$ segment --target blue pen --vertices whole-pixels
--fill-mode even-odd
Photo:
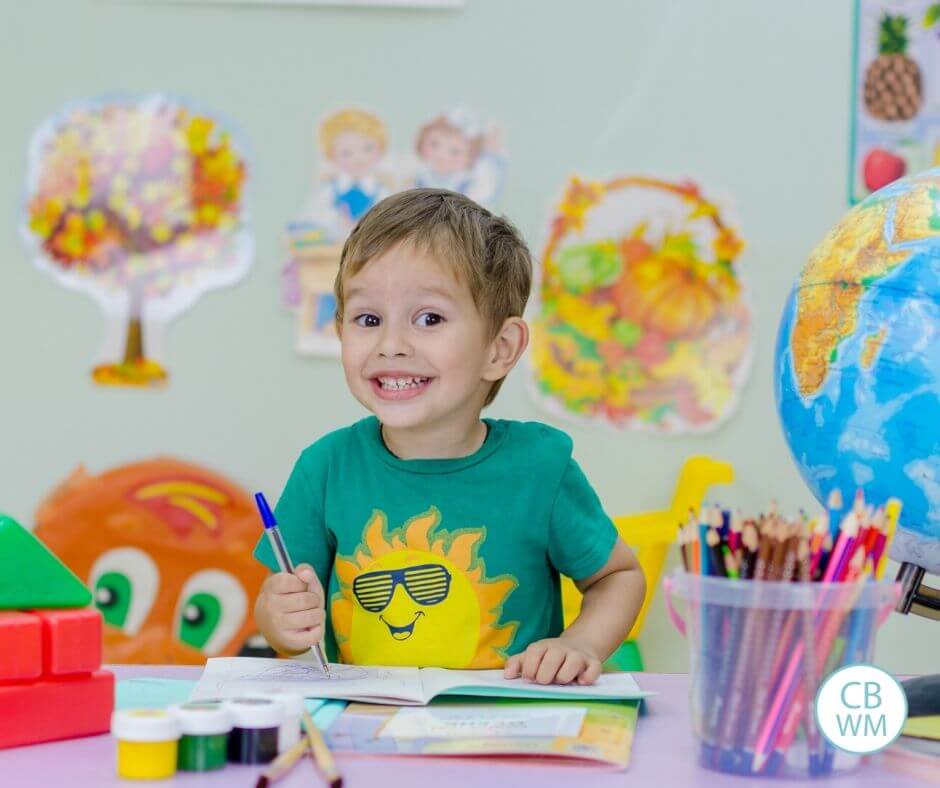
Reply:
[[[254,495],[262,519],[264,528],[281,571],[294,574],[294,566],[278,528],[276,519],[267,502],[263,493],[259,492]],[[321,643],[317,642],[313,648],[321,668],[329,679],[331,675]]]

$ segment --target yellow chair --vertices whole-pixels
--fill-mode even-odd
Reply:
[[[644,602],[625,643],[611,659],[611,663],[620,669],[641,670],[643,666],[641,657],[634,641],[640,634],[647,610],[660,581],[667,551],[677,538],[679,527],[686,522],[690,509],[698,511],[711,485],[732,483],[735,469],[729,464],[703,456],[694,456],[686,460],[680,473],[670,509],[615,517],[614,522],[622,539],[634,550],[646,577],[647,587]],[[572,581],[565,577],[562,581],[562,596],[565,626],[569,625],[580,612],[582,595]]]

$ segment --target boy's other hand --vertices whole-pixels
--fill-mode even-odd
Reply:
[[[324,594],[322,586],[310,564],[298,564],[294,573],[279,572],[271,575],[263,583],[255,605],[255,620],[271,646],[278,652],[294,655],[307,651],[323,638],[325,621]]]
[[[569,684],[573,682],[583,685],[593,684],[601,674],[601,660],[589,647],[571,638],[560,637],[540,640],[530,644],[525,651],[509,658],[504,669],[504,678],[511,679],[521,677],[530,681],[541,684]]]

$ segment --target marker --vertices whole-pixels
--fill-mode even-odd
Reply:
[[[254,495],[262,519],[264,528],[281,571],[294,574],[294,567],[278,528],[276,519],[267,502],[263,493],[259,492]],[[317,642],[313,648],[321,668],[328,678],[332,678],[321,643]]]

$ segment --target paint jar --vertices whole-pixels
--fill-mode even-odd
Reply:
[[[233,726],[232,715],[223,703],[194,702],[171,707],[170,711],[177,716],[182,736],[179,741],[177,762],[179,770],[199,772],[215,770],[223,767],[227,759],[228,736]]]
[[[114,710],[111,721],[111,733],[117,740],[117,775],[125,779],[160,779],[172,777],[176,771],[178,742],[180,731],[178,719],[173,714],[161,709]]]
[[[249,764],[268,763],[278,755],[278,740],[280,727],[285,721],[285,709],[282,703],[274,699],[254,696],[232,699],[226,704],[232,718],[233,726],[228,742],[228,760],[234,763]]]
[[[301,721],[305,706],[305,700],[303,695],[279,689],[262,690],[257,697],[271,698],[284,704],[286,718],[279,731],[279,752],[283,752],[294,746],[301,739]]]

